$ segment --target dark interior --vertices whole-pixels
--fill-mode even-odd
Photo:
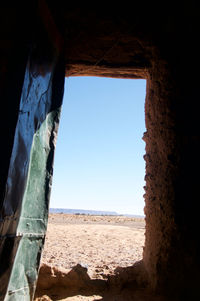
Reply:
[[[135,2],[124,5],[116,2],[114,6],[108,7],[100,3],[89,6],[83,5],[72,6],[64,2],[46,0],[42,1],[13,2],[8,5],[1,4],[0,17],[0,78],[1,112],[0,124],[1,128],[0,185],[0,208],[2,212],[1,222],[5,218],[3,206],[7,180],[19,111],[19,106],[27,61],[34,48],[35,43],[39,43],[42,49],[46,49],[46,41],[40,37],[40,29],[43,28],[60,61],[57,71],[58,75],[53,81],[56,92],[62,94],[62,86],[58,84],[64,67],[66,76],[97,76],[121,78],[145,78],[147,82],[145,113],[146,131],[143,138],[146,144],[146,153],[144,157],[146,164],[145,208],[146,222],[146,237],[142,263],[138,273],[146,277],[147,286],[153,293],[168,297],[172,300],[198,300],[200,296],[199,283],[200,253],[199,218],[199,191],[198,193],[200,162],[200,137],[198,104],[199,100],[199,11],[193,1],[185,1],[179,4],[166,2],[155,5],[153,3]],[[35,54],[39,64],[45,69],[51,57],[41,51],[39,56]],[[5,289],[1,295],[0,300],[5,300]],[[0,252],[2,263],[6,255]],[[4,268],[4,279],[6,273]]]

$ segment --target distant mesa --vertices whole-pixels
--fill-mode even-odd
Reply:
[[[73,214],[77,214],[94,215],[120,215],[116,212],[112,211],[102,211],[92,210],[76,209],[72,209],[56,208],[50,208],[50,213],[58,213]]]
[[[114,211],[105,211],[91,210],[79,209],[75,209],[57,208],[50,208],[50,213],[56,213],[71,214],[75,214],[80,215],[78,214],[87,215],[105,215],[120,216],[135,217],[142,218],[145,216],[140,215],[124,214],[120,214]]]

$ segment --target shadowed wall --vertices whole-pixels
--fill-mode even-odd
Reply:
[[[45,4],[39,10],[44,23],[49,19],[47,29],[50,35],[61,36],[64,42],[64,49],[66,72],[66,76],[92,75],[125,78],[147,78],[147,90],[145,110],[146,127],[147,131],[144,135],[146,146],[145,206],[146,222],[146,239],[143,257],[144,267],[147,272],[149,284],[154,290],[183,298],[199,296],[199,270],[200,266],[199,257],[198,193],[199,171],[200,164],[199,157],[199,116],[198,112],[199,92],[198,84],[199,54],[198,32],[199,22],[199,13],[192,1],[178,6],[168,4],[143,6],[136,3],[130,7],[118,7],[105,9],[101,7],[93,8],[80,7],[73,9],[52,1],[41,2]],[[13,92],[12,119],[8,104],[2,118],[1,125],[4,130],[2,134],[7,137],[8,141],[4,146],[1,174],[3,180],[0,188],[1,197],[4,193],[7,171],[12,145],[13,133],[17,116],[18,95],[23,79],[23,66],[26,55],[17,44],[15,22],[11,28],[3,16],[1,20],[7,43],[3,42],[2,52],[1,85],[3,89],[0,96],[10,98],[9,82],[14,88]],[[22,45],[26,45],[25,27],[19,28],[22,41]],[[11,74],[19,74],[15,83]],[[16,19],[19,12],[12,12]],[[28,24],[31,32],[33,24]],[[5,126],[10,118],[9,126]],[[9,66],[12,58],[13,64]]]

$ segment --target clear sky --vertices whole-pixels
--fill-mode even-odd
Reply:
[[[144,188],[145,163],[143,157],[145,150],[145,144],[142,137],[145,130],[144,113],[144,106],[146,90],[146,80],[118,79],[95,77],[70,77],[65,79],[65,89],[54,164],[54,172],[50,206],[52,208],[63,208],[97,210],[115,211],[122,214],[124,213],[144,215],[144,202],[143,198]]]

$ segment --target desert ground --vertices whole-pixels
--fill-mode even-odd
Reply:
[[[120,269],[125,269],[132,266],[141,260],[143,251],[144,242],[145,222],[143,218],[134,218],[122,216],[103,216],[83,215],[58,214],[50,214],[46,238],[41,262],[40,275],[38,282],[38,287],[36,294],[37,300],[64,300],[68,301],[77,300],[104,300],[101,295],[95,294],[95,290],[91,290],[92,295],[81,293],[82,289],[76,290],[75,286],[85,282],[90,286],[94,284],[98,286],[105,285],[106,281]],[[55,294],[55,287],[53,292],[52,287],[65,280],[65,285],[62,286],[62,293]],[[69,286],[74,282],[74,288],[67,293],[68,282]],[[60,279],[57,283],[55,279]],[[65,286],[66,295],[64,291]]]

